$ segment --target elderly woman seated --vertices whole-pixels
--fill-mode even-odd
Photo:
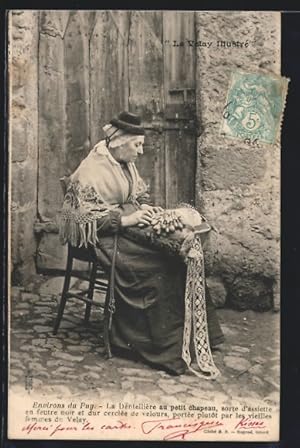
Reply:
[[[143,154],[144,132],[139,116],[123,111],[103,128],[107,138],[96,144],[71,177],[61,214],[60,231],[62,242],[78,246],[92,245],[102,266],[109,272],[113,267],[114,277],[114,302],[111,306],[113,313],[110,337],[113,353],[124,355],[134,353],[147,364],[175,375],[182,374],[191,364],[190,346],[195,355],[198,366],[197,374],[213,378],[218,372],[211,355],[211,347],[223,342],[223,335],[217,320],[217,316],[205,287],[201,242],[199,234],[202,220],[197,211],[191,208],[181,208],[166,210],[152,205],[146,186],[140,176],[134,163],[139,155]]]

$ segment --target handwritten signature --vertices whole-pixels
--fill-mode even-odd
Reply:
[[[260,429],[266,428],[265,424],[266,423],[262,420],[251,419],[247,417],[243,417],[235,426],[234,429],[244,428],[251,429],[255,428]]]
[[[142,422],[141,427],[143,434],[151,434],[155,433],[159,431],[168,432],[164,435],[163,440],[172,440],[176,439],[185,440],[186,436],[195,433],[204,429],[213,428],[223,426],[223,424],[217,420],[206,421],[202,420],[197,420],[193,422],[188,422],[186,423],[180,422],[180,419],[174,418],[169,418],[167,419],[154,420],[150,420]]]

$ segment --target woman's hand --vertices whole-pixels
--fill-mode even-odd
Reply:
[[[140,206],[142,210],[150,210],[155,213],[162,212],[163,210],[163,208],[158,206],[153,206],[146,204],[141,204],[141,206]]]
[[[151,209],[144,209],[138,210],[130,215],[124,216],[121,217],[121,223],[122,227],[128,227],[137,225],[142,226],[146,226],[150,225],[153,215],[152,206]]]

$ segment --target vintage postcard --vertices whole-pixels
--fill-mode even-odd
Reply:
[[[10,10],[9,15],[9,262],[9,335],[8,438],[15,439],[199,441],[279,441],[280,377],[280,135],[289,80],[281,76],[281,16],[279,12],[234,11],[42,10]]]

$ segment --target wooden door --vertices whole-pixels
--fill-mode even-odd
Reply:
[[[137,163],[139,170],[149,186],[155,202],[166,207],[172,207],[181,202],[194,204],[195,192],[196,145],[195,60],[195,47],[188,44],[188,40],[194,40],[195,31],[194,12],[160,11],[158,12],[133,12],[131,16],[131,24],[129,36],[129,84],[130,88],[129,105],[130,110],[141,114],[147,131],[146,136],[144,154]]]
[[[146,130],[144,154],[137,163],[141,175],[149,186],[154,203],[171,208],[181,201],[194,204],[195,196],[196,145],[195,104],[195,47],[189,44],[195,37],[194,12],[162,11],[40,11],[39,78],[39,152],[38,209],[41,222],[39,229],[38,268],[64,267],[64,259],[55,229],[55,217],[60,209],[63,199],[59,183],[60,176],[71,174],[93,146],[104,136],[102,128],[112,117],[124,109],[141,114]]]

